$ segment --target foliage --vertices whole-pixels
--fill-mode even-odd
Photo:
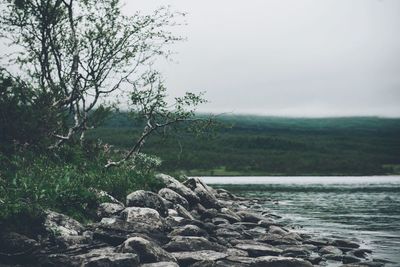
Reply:
[[[216,130],[216,135],[211,138],[197,138],[190,134],[181,134],[176,138],[166,139],[162,136],[156,136],[148,142],[143,152],[158,156],[163,159],[160,169],[165,172],[183,172],[189,175],[378,175],[394,173],[400,163],[400,120],[368,117],[350,118],[328,118],[318,119],[286,118],[247,116],[222,116],[216,118],[217,122],[226,126]],[[106,122],[104,127],[94,130],[87,135],[91,139],[100,139],[123,150],[129,146],[129,136],[140,130],[129,125],[129,115],[122,113],[111,116]]]
[[[5,71],[0,69],[0,151],[6,151],[10,152],[18,145],[28,146],[34,144],[37,146],[46,146],[48,143],[48,138],[52,130],[57,124],[62,125],[65,118],[56,116],[46,96],[38,92],[34,92],[30,86],[22,82],[18,82],[7,74]]]
[[[13,1],[2,0],[1,5],[0,28],[2,32],[1,37],[9,41],[9,45],[16,51],[8,57],[10,63],[19,66],[18,71],[9,71],[11,76],[16,77],[15,82],[22,81],[28,84],[31,91],[44,97],[46,101],[41,107],[52,107],[52,113],[61,117],[67,114],[71,123],[65,124],[60,123],[55,127],[48,126],[51,136],[56,141],[54,147],[78,137],[84,142],[86,130],[96,126],[94,119],[99,113],[116,104],[115,97],[120,95],[120,100],[128,99],[136,93],[130,85],[143,77],[139,74],[147,72],[145,66],[160,56],[168,56],[170,52],[165,47],[181,39],[170,32],[169,27],[176,25],[176,17],[182,14],[172,12],[167,8],[160,8],[150,15],[143,15],[138,12],[133,15],[126,15],[121,12],[121,4],[119,0],[107,0],[95,1],[91,0]]]
[[[92,189],[102,190],[124,202],[127,194],[138,189],[153,190],[158,190],[160,186],[153,180],[153,164],[148,166],[140,172],[125,165],[107,171],[102,167],[104,163],[104,155],[96,154],[95,158],[78,147],[77,148],[60,149],[57,154],[40,155],[27,151],[12,156],[7,162],[2,161],[0,171],[0,220],[20,214],[39,214],[40,210],[48,208],[70,215],[80,220],[95,219],[95,209],[100,201]]]

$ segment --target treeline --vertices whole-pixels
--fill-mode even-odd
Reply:
[[[400,119],[393,119],[370,117],[308,119],[300,118],[290,118],[247,116],[221,116],[216,119],[219,123],[219,127],[211,134],[196,137],[191,134],[184,133],[166,138],[162,135],[152,137],[148,142],[143,152],[160,157],[163,161],[160,171],[173,172],[181,172],[191,175],[379,175],[399,173],[400,157]],[[89,133],[89,138],[93,140],[99,139],[116,147],[123,150],[131,146],[134,141],[129,137],[139,129],[131,126],[129,115],[125,113],[115,113],[106,122],[104,126]]]

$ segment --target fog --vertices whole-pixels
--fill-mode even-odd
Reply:
[[[354,0],[255,0],[248,1],[228,0],[209,1],[167,0],[147,0],[145,1],[127,1],[123,12],[132,13],[140,9],[146,13],[162,5],[171,5],[172,10],[187,11],[186,21],[188,25],[178,27],[173,31],[187,37],[187,41],[178,44],[171,48],[177,53],[173,58],[175,62],[162,61],[156,65],[163,73],[171,94],[178,95],[188,90],[197,92],[206,91],[206,97],[210,102],[199,111],[224,112],[287,116],[361,116],[370,115],[395,117],[400,115],[400,1]]]

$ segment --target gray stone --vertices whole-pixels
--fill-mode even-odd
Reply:
[[[354,256],[348,255],[343,255],[342,260],[342,262],[346,264],[349,263],[357,263],[361,261],[360,259]]]
[[[177,228],[170,233],[171,236],[188,236],[207,237],[208,235],[208,233],[204,230],[195,225],[185,225],[185,226]]]
[[[205,250],[224,251],[225,249],[224,247],[216,243],[211,242],[205,238],[203,237],[180,236],[176,236],[172,238],[172,239],[168,244],[164,245],[164,249],[170,252],[183,251],[190,251]]]
[[[183,197],[174,191],[168,188],[162,188],[158,193],[161,197],[173,203],[174,205],[179,204],[183,206],[183,207],[187,209],[189,208],[189,204],[187,200]]]
[[[140,222],[146,224],[148,224],[155,228],[159,229],[163,229],[164,227],[164,221],[161,217],[157,211],[157,210],[149,208],[133,207],[129,207],[124,209],[121,213],[122,218],[126,221],[129,222]]]
[[[323,247],[319,250],[320,255],[321,254],[324,255],[329,254],[338,255],[342,255],[342,251],[339,249],[333,246],[325,246]]]
[[[228,248],[226,252],[229,256],[243,257],[247,257],[249,256],[248,252],[240,249],[234,248]]]
[[[90,242],[90,237],[82,235],[84,231],[84,227],[77,221],[67,216],[53,211],[47,210],[45,212],[45,216],[44,227],[49,236],[51,236],[59,245],[67,247],[75,244],[79,244],[83,243]]]
[[[124,205],[123,205],[116,203],[104,202],[106,203],[101,203],[97,209],[97,213],[98,217],[102,218],[103,217],[110,217],[116,215],[117,215],[125,208]]]
[[[297,240],[289,235],[285,236],[283,236],[281,235],[268,233],[260,238],[260,241],[273,245],[299,245],[302,243],[298,240]]]
[[[191,178],[184,182],[200,199],[201,204],[205,207],[208,208],[217,208],[217,209],[221,208],[221,204],[218,201],[214,194],[212,189],[203,183],[200,179],[196,178]]]
[[[156,224],[148,223],[144,222],[134,221],[127,222],[127,221],[115,218],[103,218],[101,222],[94,225],[94,233],[93,235],[95,239],[100,240],[106,243],[113,245],[119,245],[124,242],[127,238],[133,234],[143,234],[147,236],[157,240],[161,242],[166,242],[167,240],[164,227],[160,228],[160,226]]]
[[[80,255],[75,257],[81,261],[80,266],[91,267],[101,267],[108,266],[117,267],[138,266],[139,262],[138,256],[133,253],[123,253],[115,252],[114,248],[110,247],[106,247],[108,248],[96,249],[91,251],[85,254]]]
[[[257,223],[262,220],[265,220],[265,217],[263,216],[252,212],[246,211],[240,210],[242,211],[238,211],[237,214],[239,216],[242,218],[242,221],[247,222]]]
[[[249,266],[254,267],[312,267],[311,263],[307,261],[302,259],[289,257],[271,256],[263,256],[265,257],[260,257],[256,258],[252,264]]]
[[[235,248],[247,251],[250,257],[269,256],[274,256],[278,255],[283,252],[282,251],[282,250],[262,243],[256,244],[252,243],[254,244],[236,244]]]
[[[170,262],[175,262],[176,260],[172,255],[160,247],[155,243],[151,241],[141,237],[130,237],[119,247],[119,251],[125,253],[134,253],[138,255],[141,263],[149,263],[165,261]]]
[[[154,177],[161,182],[168,188],[174,191],[183,197],[188,201],[190,205],[195,205],[195,204],[200,202],[200,200],[198,196],[191,190],[173,177],[163,174],[158,174]]]
[[[210,250],[202,250],[198,251],[193,251],[177,252],[171,253],[178,261],[179,265],[182,266],[187,266],[196,262],[203,261],[206,259],[210,261],[215,261],[226,258],[228,255],[224,253],[219,252]]]
[[[128,195],[126,199],[126,205],[129,207],[140,207],[149,208],[157,210],[159,214],[163,217],[166,217],[168,214],[168,210],[164,203],[163,199],[158,195],[150,191],[138,190]]]
[[[184,218],[186,219],[193,220],[194,220],[194,218],[190,212],[185,208],[181,205],[179,204],[178,203],[175,207],[178,214],[179,215]]]
[[[175,262],[158,262],[156,263],[149,263],[140,265],[140,267],[179,267],[179,265]]]
[[[341,239],[337,239],[332,242],[332,245],[339,247],[350,248],[359,248],[360,246],[360,245],[354,242],[347,240]]]

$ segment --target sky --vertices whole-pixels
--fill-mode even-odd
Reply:
[[[162,71],[171,95],[178,95],[188,91],[198,92],[205,91],[209,103],[199,109],[204,112],[303,117],[348,116],[371,116],[400,117],[400,1],[394,0],[210,0],[196,1],[192,0],[130,0],[125,2],[124,12],[129,13],[139,10],[147,13],[161,6],[170,5],[173,10],[187,12],[186,21],[188,25],[175,28],[176,33],[186,37],[187,41],[176,44],[171,48],[177,53],[173,56],[174,62],[160,61],[156,67]]]

